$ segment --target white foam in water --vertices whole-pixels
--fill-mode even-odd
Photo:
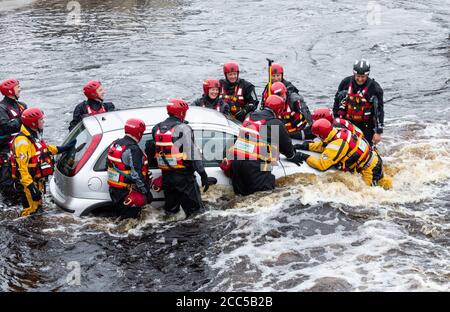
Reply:
[[[378,187],[365,187],[360,176],[341,172],[308,179],[296,177],[285,186],[269,194],[262,193],[250,196],[237,203],[234,209],[211,212],[215,216],[236,215],[243,223],[217,245],[239,246],[208,261],[218,272],[220,283],[214,286],[214,290],[254,290],[265,291],[284,290],[301,291],[311,289],[325,277],[332,290],[344,286],[345,290],[368,291],[444,291],[449,289],[448,270],[449,249],[432,242],[427,238],[447,233],[450,226],[442,220],[448,212],[438,207],[437,195],[450,191],[448,180],[450,176],[450,138],[441,135],[446,125],[420,124],[422,128],[413,134],[407,144],[400,138],[387,147],[393,153],[384,157],[389,172],[394,173],[394,188],[388,191]],[[292,202],[303,204],[332,203],[352,207],[353,212],[358,212],[358,207],[374,212],[371,219],[362,223],[355,231],[344,230],[342,226],[337,225],[331,234],[322,235],[319,228],[316,235],[300,238],[291,231],[299,231],[296,227],[272,239],[267,239],[266,233],[282,225],[273,218],[287,217],[291,226],[303,221],[312,221],[328,225],[337,224],[336,217],[323,221],[323,214],[319,219],[310,210],[294,215],[284,212]],[[405,220],[419,225],[419,231],[426,235],[423,239],[411,235],[403,225],[396,223],[396,219]],[[398,127],[416,126],[416,122],[402,121]],[[413,207],[420,210],[412,210],[405,205],[416,203]],[[322,250],[319,256],[312,256],[315,250]],[[435,205],[424,205],[428,200]],[[428,140],[422,139],[425,133]]]

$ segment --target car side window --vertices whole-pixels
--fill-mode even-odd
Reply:
[[[225,132],[209,130],[194,130],[194,135],[196,144],[201,150],[203,157],[203,162],[205,167],[217,167],[226,155],[227,151],[236,141],[237,137],[231,134]]]

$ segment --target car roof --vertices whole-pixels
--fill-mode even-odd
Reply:
[[[88,130],[96,119],[101,128],[102,132],[108,132],[123,129],[126,121],[131,118],[138,118],[144,121],[147,126],[156,124],[163,121],[168,117],[165,104],[164,106],[154,106],[121,110],[114,111],[95,115],[87,117],[83,120]],[[187,112],[186,119],[190,124],[194,124],[198,123],[203,124],[211,124],[229,127],[230,125],[228,119],[221,113],[212,109],[194,106],[190,106]]]

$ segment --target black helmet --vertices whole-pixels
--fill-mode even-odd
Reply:
[[[365,75],[369,75],[370,71],[370,66],[369,61],[361,59],[363,60],[359,60],[355,61],[353,68],[353,73],[356,74]]]

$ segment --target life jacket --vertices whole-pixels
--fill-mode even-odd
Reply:
[[[259,160],[268,163],[276,163],[278,159],[278,147],[269,143],[260,136],[261,126],[265,125],[267,120],[252,120],[251,116],[247,116],[243,123],[238,137],[233,147],[231,148],[235,159],[242,160]]]
[[[288,102],[287,104],[286,102],[284,111],[280,114],[280,118],[283,122],[288,132],[291,133],[297,132],[302,130],[306,127],[307,123],[307,121],[303,114],[298,112],[292,111],[290,106]]]
[[[35,179],[39,179],[44,178],[53,174],[54,167],[54,163],[52,155],[48,149],[45,140],[43,139],[38,140],[21,132],[17,133],[17,137],[21,136],[25,136],[28,140],[34,146],[36,153],[29,159],[28,166],[28,171],[31,176]],[[15,159],[15,152],[14,147],[12,144],[10,158],[12,171],[11,172],[12,178],[16,179],[20,179],[20,176],[17,163]]]
[[[343,128],[338,130],[335,136],[330,141],[341,139],[349,144],[349,148],[346,155],[342,158],[337,166],[339,170],[347,171],[358,170],[362,168],[370,158],[372,153],[372,150],[369,144],[364,138],[352,133],[350,130]]]
[[[233,94],[228,95],[224,86],[222,84],[221,89],[221,96],[224,101],[230,105],[230,111],[233,117],[234,116],[238,113],[239,109],[245,107],[245,100],[243,94],[243,90],[242,86],[239,84],[234,87]]]
[[[122,162],[122,156],[128,147],[125,145],[121,145],[114,143],[110,147],[108,151],[107,161],[108,175],[108,186],[116,188],[130,188],[134,184],[131,178],[131,167]],[[148,170],[148,161],[147,156],[143,154],[144,158],[144,162],[141,171],[143,176],[147,178]]]
[[[345,101],[346,107],[344,118],[351,121],[362,122],[367,122],[371,120],[372,116],[372,109],[373,105],[364,97],[368,91],[368,85],[361,91],[353,93],[353,87],[350,81],[346,99]]]
[[[345,128],[349,130],[352,134],[356,134],[359,137],[364,137],[363,131],[359,129],[359,128],[349,121],[342,118],[335,118],[333,121],[333,127],[340,128]]]
[[[90,105],[86,103],[85,108],[88,115],[94,115],[107,112],[103,104],[101,104],[100,108],[97,110],[92,109]]]
[[[162,132],[160,128],[158,128],[155,135],[155,157],[157,161],[158,167],[162,170],[168,171],[186,168],[185,160],[187,159],[187,154],[180,152],[179,148],[173,142],[173,135],[176,128],[172,128],[165,132]]]

